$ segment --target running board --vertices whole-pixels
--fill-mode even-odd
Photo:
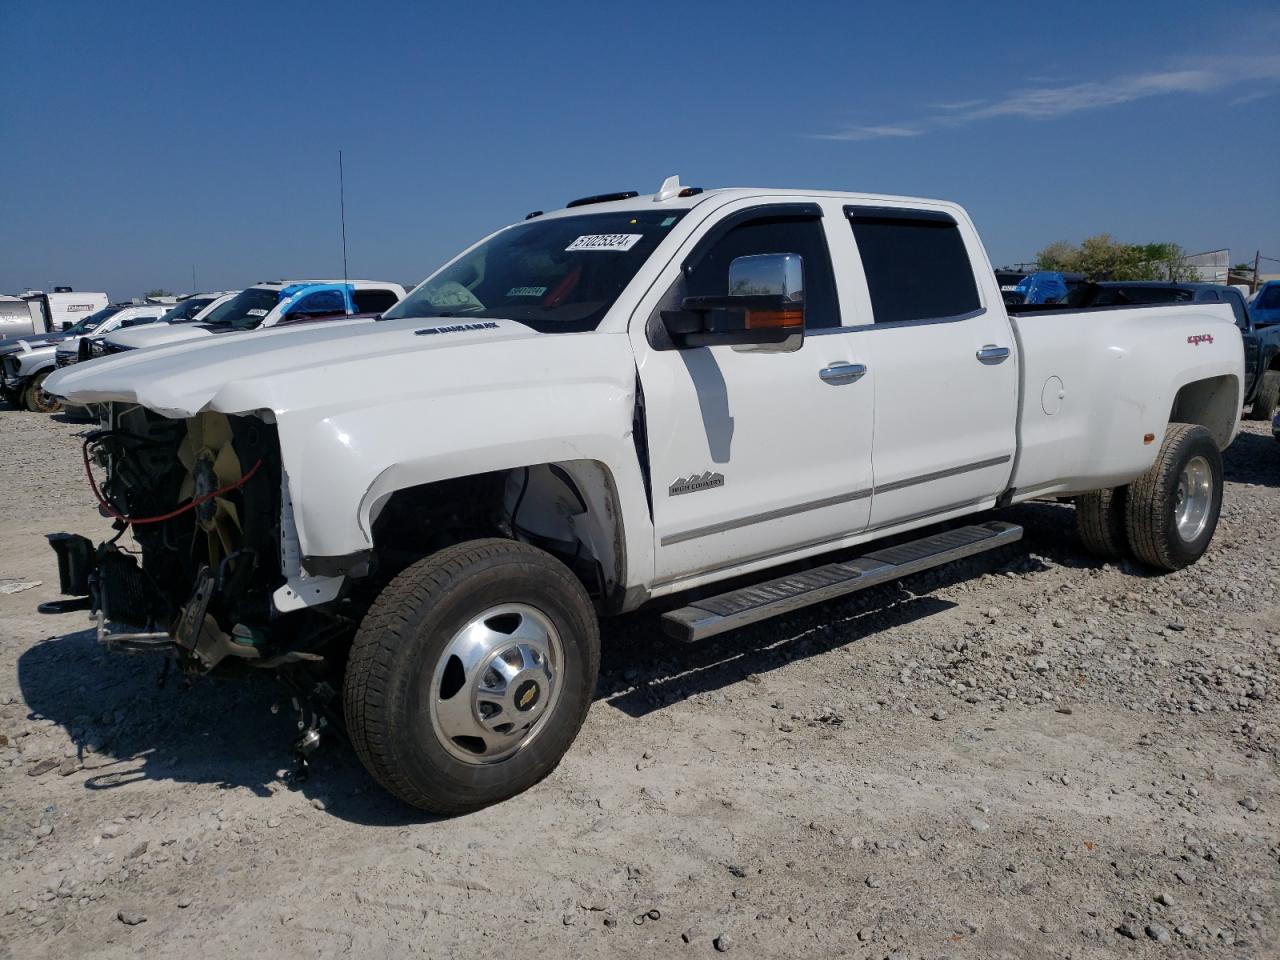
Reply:
[[[846,562],[833,563],[704,599],[663,615],[663,631],[678,641],[693,642],[773,617],[1016,542],[1022,538],[1023,527],[1000,520],[966,526],[880,550]]]

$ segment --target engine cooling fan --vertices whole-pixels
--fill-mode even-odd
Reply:
[[[241,479],[241,465],[232,445],[233,434],[228,419],[223,413],[204,412],[187,420],[187,432],[178,450],[178,457],[186,471],[180,493],[180,501],[204,497]],[[204,533],[210,570],[216,573],[221,563],[239,548],[242,537],[242,529],[238,512],[234,504],[224,497],[216,497],[194,507],[196,526]]]

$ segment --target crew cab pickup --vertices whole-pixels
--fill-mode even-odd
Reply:
[[[103,340],[101,355],[109,355],[130,350],[189,340],[197,340],[221,334],[270,329],[279,324],[378,313],[390,308],[406,294],[401,284],[382,281],[293,281],[281,280],[260,283],[244,290],[197,319],[145,330],[123,332]]]
[[[92,607],[104,643],[164,650],[191,674],[255,666],[280,670],[308,695],[300,751],[320,739],[330,697],[367,769],[392,793],[428,811],[458,813],[509,797],[547,775],[571,744],[594,696],[600,653],[597,619],[665,598],[664,627],[678,640],[691,641],[1019,540],[1021,527],[988,511],[1032,498],[1074,498],[1088,549],[1169,572],[1196,561],[1212,539],[1222,499],[1222,452],[1240,429],[1242,341],[1227,304],[1008,312],[971,218],[955,203],[853,193],[683,187],[673,177],[656,193],[595,196],[509,226],[460,253],[374,323],[329,325],[180,344],[61,370],[46,388],[72,400],[108,405],[102,429],[87,439],[103,509],[132,532],[142,559],[74,533],[52,535],[68,606]]]

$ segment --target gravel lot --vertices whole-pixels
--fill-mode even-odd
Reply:
[[[315,775],[301,786],[288,781],[293,712],[271,680],[157,685],[158,662],[100,652],[83,613],[41,618],[34,605],[56,596],[56,566],[42,534],[63,529],[98,537],[104,531],[82,477],[76,424],[0,407],[0,732],[0,957],[652,956],[1049,957],[1152,956],[1189,952],[1228,957],[1280,957],[1280,783],[1277,766],[1280,677],[1280,449],[1263,424],[1249,423],[1226,457],[1228,485],[1222,522],[1209,556],[1187,571],[1162,577],[1091,561],[1074,542],[1070,507],[1035,503],[1004,512],[1027,527],[1027,544],[691,648],[664,641],[651,614],[607,623],[599,699],[567,760],[540,786],[498,807],[454,820],[427,821],[379,792],[342,742],[320,753]]]

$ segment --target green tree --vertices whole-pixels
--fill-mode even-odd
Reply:
[[[1184,250],[1176,243],[1129,244],[1117,241],[1110,235],[1105,233],[1086,238],[1078,247],[1062,240],[1051,243],[1038,253],[1037,261],[1041,269],[1083,273],[1088,280],[1165,280],[1180,281],[1195,278],[1195,271],[1186,263]]]
[[[162,288],[156,288],[145,293],[144,296],[147,298],[163,297],[176,296],[172,292]]]

